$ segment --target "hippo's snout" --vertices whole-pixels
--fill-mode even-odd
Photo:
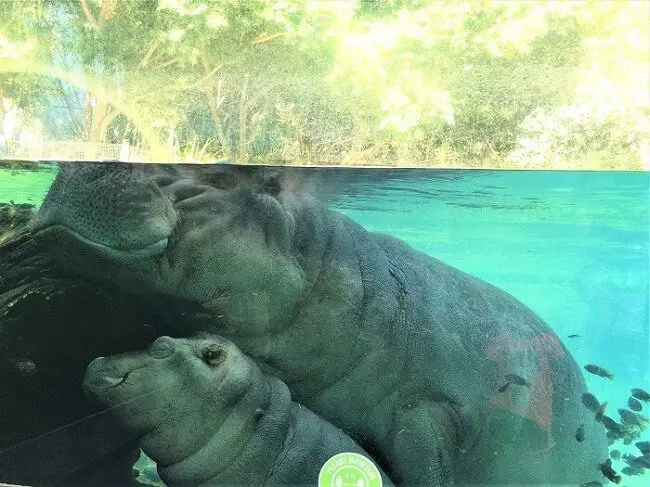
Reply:
[[[65,167],[61,169],[31,226],[32,231],[42,242],[60,245],[63,241],[67,252],[83,249],[108,256],[111,260],[128,261],[151,257],[164,252],[177,221],[177,216],[170,199],[155,182],[152,177],[152,170],[128,166],[91,164],[83,167]]]
[[[99,357],[93,360],[87,367],[83,384],[84,389],[89,392],[99,392],[106,389],[118,386],[126,381],[129,374],[138,369],[146,367],[152,364],[155,359],[150,354],[141,352],[133,352],[110,357]]]
[[[85,390],[92,393],[118,386],[126,381],[129,374],[136,370],[151,366],[157,360],[165,359],[173,355],[177,348],[180,341],[167,336],[161,336],[154,341],[146,352],[130,352],[108,357],[99,357],[93,360],[87,367],[83,385]]]
[[[104,357],[98,357],[91,362],[87,368],[83,384],[85,389],[90,391],[99,390],[118,385],[123,382],[125,376],[121,374],[115,366],[114,361],[108,359]]]

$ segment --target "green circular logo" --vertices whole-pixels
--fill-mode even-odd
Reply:
[[[350,452],[346,452],[331,457],[323,466],[319,474],[318,483],[318,487],[382,487],[382,479],[378,469],[371,460],[360,454]]]

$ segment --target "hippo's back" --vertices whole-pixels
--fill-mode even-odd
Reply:
[[[597,467],[607,456],[604,429],[581,403],[581,396],[587,389],[580,369],[554,332],[532,311],[506,292],[417,251],[398,240],[380,235],[374,235],[386,251],[397,279],[404,291],[405,306],[402,322],[406,338],[401,344],[407,363],[411,364],[410,375],[419,375],[424,388],[436,397],[452,400],[466,413],[469,426],[464,444],[460,445],[456,475],[459,483],[582,483],[600,477]],[[508,373],[521,377],[528,385],[511,384],[504,389]],[[586,437],[581,443],[576,440],[575,432],[583,423]]]

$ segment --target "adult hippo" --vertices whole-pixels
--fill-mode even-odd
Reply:
[[[292,401],[288,387],[277,378],[263,374],[257,365],[232,343],[216,335],[200,334],[187,339],[160,337],[153,342],[146,351],[128,352],[114,356],[97,358],[88,366],[83,387],[91,397],[109,411],[119,428],[136,434],[143,451],[157,463],[159,475],[168,487],[204,485],[303,486],[316,485],[322,465],[335,454],[350,452],[368,456],[359,446],[339,429],[326,422],[308,409]],[[379,480],[380,472],[359,470],[351,473],[363,486]],[[383,476],[383,485],[389,487],[390,481]]]
[[[396,238],[366,231],[354,221],[329,209],[304,189],[302,170],[223,166],[183,168],[147,165],[92,164],[63,167],[33,224],[33,231],[65,268],[142,293],[169,295],[199,304],[206,313],[169,333],[188,336],[198,328],[218,332],[287,384],[296,400],[351,435],[399,485],[577,483],[602,478],[595,468],[606,455],[605,433],[580,403],[586,386],[578,367],[551,329],[535,314],[507,293],[415,250]],[[587,439],[577,443],[573,433],[583,423]],[[504,389],[507,374],[523,380]]]

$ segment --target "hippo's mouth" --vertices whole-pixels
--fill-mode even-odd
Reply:
[[[53,237],[63,236],[71,238],[93,249],[101,254],[121,261],[147,258],[162,254],[168,246],[169,235],[151,243],[134,247],[120,247],[107,245],[90,239],[86,237],[77,231],[65,225],[58,224],[54,224],[43,228],[36,228],[34,234],[37,238],[42,237],[49,239]]]
[[[127,379],[132,370],[127,372],[122,375],[113,375],[107,372],[103,374],[98,374],[86,380],[88,386],[92,389],[97,390],[104,390],[114,388],[126,382]]]
[[[126,381],[126,379],[130,373],[131,372],[127,372],[126,374],[120,377],[114,377],[106,376],[102,378],[103,382],[103,388],[108,388],[115,387],[121,384]]]

